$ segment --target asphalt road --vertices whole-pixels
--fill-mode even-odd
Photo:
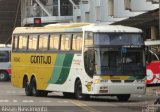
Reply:
[[[0,112],[48,112],[142,112],[142,107],[148,105],[152,105],[154,102],[158,97],[157,96],[149,95],[135,95],[137,94],[132,95],[129,101],[127,102],[120,102],[115,98],[117,97],[106,97],[108,96],[92,97],[87,101],[81,101],[74,99],[68,99],[63,97],[62,93],[58,92],[48,93],[50,94],[46,97],[35,97],[31,96],[31,97],[25,95],[24,89],[21,89],[13,87],[10,82],[0,82]]]

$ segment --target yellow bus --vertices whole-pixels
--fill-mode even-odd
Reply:
[[[48,92],[58,91],[63,93],[65,97],[75,97],[78,99],[87,99],[91,95],[117,96],[118,100],[124,101],[128,101],[131,94],[144,94],[146,86],[144,81],[146,76],[145,69],[145,60],[144,43],[141,30],[136,28],[129,27],[123,26],[116,26],[101,24],[75,23],[69,23],[63,24],[53,24],[42,27],[18,27],[13,31],[12,46],[11,65],[12,63],[12,74],[11,81],[13,86],[21,88],[25,88],[25,92],[27,96],[47,96]]]

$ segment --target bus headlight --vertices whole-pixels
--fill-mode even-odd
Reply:
[[[95,79],[95,84],[106,83],[107,83],[107,80],[97,79]]]
[[[95,84],[100,84],[100,79],[96,79],[95,82]]]

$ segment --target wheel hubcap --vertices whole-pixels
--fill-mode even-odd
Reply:
[[[4,79],[5,75],[4,74],[0,74],[0,79]]]

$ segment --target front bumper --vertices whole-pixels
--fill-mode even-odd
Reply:
[[[146,90],[146,84],[133,84],[135,83],[128,84],[119,83],[121,84],[115,84],[111,83],[113,84],[96,84],[92,85],[94,86],[92,90],[91,94],[97,95],[110,94],[145,94]]]

